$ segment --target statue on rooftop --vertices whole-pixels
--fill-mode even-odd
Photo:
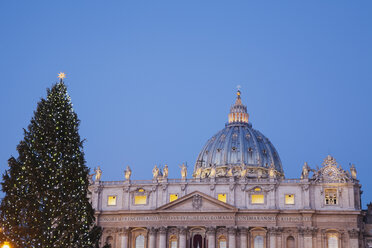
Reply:
[[[350,168],[351,175],[352,179],[355,179],[353,180],[357,179],[357,173],[356,168],[354,164],[352,164],[352,166]]]
[[[125,175],[125,179],[127,180],[131,180],[130,179],[132,172],[129,166],[127,166],[125,172],[124,170]]]
[[[183,163],[181,167],[181,175],[182,179],[186,179],[187,175],[187,168],[184,163]]]
[[[305,162],[302,168],[301,180],[302,179],[308,179],[309,177],[309,173],[310,167],[309,167],[307,162]]]
[[[101,171],[100,166],[98,166],[97,169],[93,170],[95,171],[95,181],[98,182],[100,181],[102,174],[102,169]]]
[[[167,178],[168,176],[168,166],[166,163],[163,169],[163,178]]]
[[[156,166],[158,165],[155,165],[152,171],[153,175],[153,179],[157,179],[159,177],[160,171],[158,167]]]
[[[200,178],[202,173],[202,168],[200,167],[198,167],[195,172],[193,176],[196,178]]]
[[[216,174],[216,169],[214,165],[211,169],[209,177],[211,178],[215,178]]]
[[[272,163],[269,169],[269,178],[271,179],[275,178],[275,168],[273,163]]]

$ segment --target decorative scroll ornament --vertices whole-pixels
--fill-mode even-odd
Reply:
[[[202,197],[200,195],[196,194],[195,196],[194,194],[192,201],[192,205],[195,210],[199,210],[201,208],[202,204]]]

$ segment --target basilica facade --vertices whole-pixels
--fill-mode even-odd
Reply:
[[[295,248],[349,248],[372,247],[372,217],[372,205],[368,211],[361,210],[361,188],[354,165],[345,171],[330,154],[324,159],[320,168],[312,169],[306,162],[302,167],[302,172],[298,179],[286,179],[279,155],[272,143],[249,122],[249,115],[238,90],[236,101],[232,106],[228,115],[228,121],[224,128],[208,140],[198,155],[191,178],[187,177],[188,172],[186,166],[182,164],[179,179],[168,179],[168,166],[152,168],[153,178],[149,180],[131,180],[131,169],[126,167],[124,181],[101,181],[102,170],[98,168],[95,175],[95,180],[91,179],[90,191],[92,204],[95,209],[97,224],[103,228],[102,243],[108,243],[113,248]]]

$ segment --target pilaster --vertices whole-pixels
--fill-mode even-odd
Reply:
[[[148,242],[149,248],[156,248],[156,237],[157,229],[153,227],[149,228],[149,244]]]
[[[349,247],[352,248],[358,248],[359,246],[359,231],[356,229],[350,229],[352,230],[348,230],[349,242]]]
[[[166,248],[167,242],[166,243],[166,238],[167,228],[165,227],[161,227],[158,232],[159,234],[159,248]]]
[[[186,248],[186,242],[187,238],[186,240],[187,228],[185,227],[179,227],[179,248]]]
[[[216,247],[215,242],[216,244],[215,240],[216,242],[216,236],[215,238],[216,231],[215,227],[208,227],[207,230],[208,244],[208,248],[214,248]]]
[[[118,247],[121,248],[128,248],[128,242],[129,228],[122,228],[119,233],[119,242]]]
[[[228,229],[229,243],[228,241],[229,245],[228,247],[231,248],[236,248],[236,227],[229,227]]]
[[[272,228],[268,228],[268,239],[269,243],[268,247],[270,248],[274,248],[278,247],[276,245],[276,235],[277,231],[275,227],[270,227]]]
[[[243,227],[239,227],[238,231],[239,229],[240,243],[240,248],[247,248],[247,243],[248,245],[247,238],[247,228]]]

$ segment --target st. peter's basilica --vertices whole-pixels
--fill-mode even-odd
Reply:
[[[152,168],[153,178],[149,180],[131,180],[132,170],[127,166],[123,181],[101,181],[102,170],[98,167],[90,187],[92,204],[96,211],[97,224],[103,228],[102,243],[110,243],[112,248],[295,248],[347,248],[372,247],[372,205],[366,211],[361,208],[361,189],[354,164],[346,171],[330,154],[324,159],[320,168],[311,168],[306,162],[302,167],[302,173],[298,179],[286,179],[278,152],[268,138],[252,127],[246,107],[242,103],[240,90],[234,103],[231,108],[226,126],[209,139],[199,153],[192,172],[188,172],[185,164],[180,167],[180,178],[172,179],[168,178],[168,166]],[[192,173],[192,178],[187,178],[187,173]]]

